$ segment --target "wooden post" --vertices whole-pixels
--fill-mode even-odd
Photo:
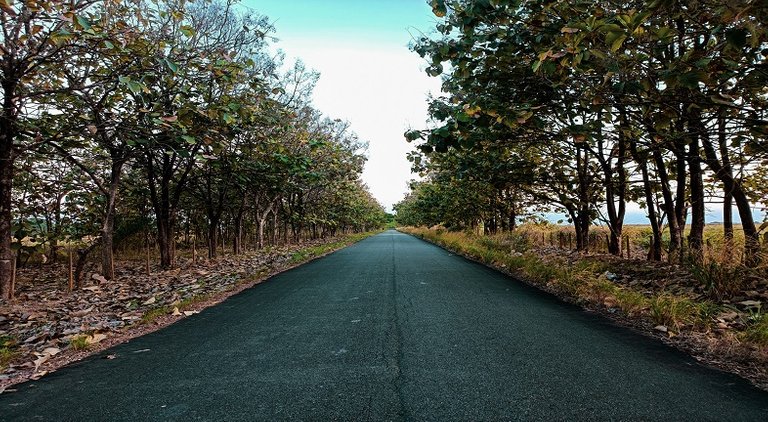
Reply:
[[[70,244],[68,247],[68,263],[69,267],[68,276],[68,282],[69,292],[72,292],[74,289],[74,283],[73,262],[72,247]]]
[[[192,255],[193,265],[196,265],[197,261],[196,242],[196,235],[192,242]]]
[[[12,261],[11,284],[10,282],[10,299],[13,300],[15,295],[15,291],[16,275],[17,267],[18,253],[17,251],[14,255],[14,259]]]
[[[626,255],[627,259],[631,259],[630,240],[628,235],[626,236],[625,237],[625,245]]]
[[[146,238],[146,269],[147,275],[151,275],[150,262],[150,250],[149,237],[147,233]]]

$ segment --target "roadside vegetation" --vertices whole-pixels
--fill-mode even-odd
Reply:
[[[411,49],[427,61],[426,73],[443,79],[443,92],[428,103],[432,126],[406,131],[405,138],[417,147],[408,157],[420,179],[411,183],[411,192],[395,207],[398,223],[409,231],[512,273],[571,300],[646,323],[667,338],[698,337],[697,346],[733,363],[745,355],[766,367],[765,317],[768,306],[768,171],[768,120],[767,116],[768,4],[751,2],[681,1],[618,2],[431,0],[437,20],[434,33],[416,38]],[[625,224],[631,204],[639,204],[649,219],[645,227]],[[541,216],[556,213],[567,216],[554,225]],[[706,218],[715,209],[720,217]]]
[[[750,2],[723,3],[718,1],[582,2],[541,0],[526,2],[463,0],[451,1],[431,0],[437,20],[435,36],[420,36],[411,48],[428,62],[427,74],[443,78],[443,93],[428,104],[434,127],[404,134],[418,149],[410,156],[414,171],[425,177],[413,184],[411,194],[396,207],[401,225],[441,225],[453,229],[481,230],[489,234],[514,230],[519,222],[542,212],[562,212],[572,226],[570,247],[582,252],[601,247],[617,257],[624,254],[628,203],[638,203],[647,213],[650,230],[643,256],[655,261],[704,263],[711,235],[705,240],[707,209],[719,208],[722,250],[730,259],[753,269],[767,260],[763,244],[768,224],[755,217],[768,201],[768,143],[767,96],[768,78],[764,69],[768,56],[767,5]],[[592,231],[597,222],[608,229],[607,236],[595,243]],[[741,224],[735,226],[734,208]]]
[[[299,62],[285,63],[282,53],[274,54],[268,48],[275,32],[268,18],[229,0],[127,0],[45,1],[0,2],[0,72],[5,106],[0,121],[0,296],[7,301],[20,292],[14,284],[17,271],[31,265],[52,265],[71,262],[71,275],[62,282],[68,290],[78,289],[94,278],[103,282],[116,278],[115,255],[157,263],[164,270],[176,268],[180,258],[216,257],[379,228],[385,224],[386,215],[360,179],[367,146],[349,128],[349,123],[324,116],[309,102],[319,75]]]

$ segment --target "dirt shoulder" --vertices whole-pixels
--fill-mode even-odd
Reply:
[[[268,250],[249,252],[239,256],[228,256],[214,260],[181,260],[177,269],[167,271],[153,270],[148,275],[144,262],[117,262],[115,280],[106,281],[94,272],[89,272],[81,289],[68,293],[66,286],[68,267],[64,265],[49,265],[19,270],[16,297],[11,303],[0,302],[0,393],[17,383],[41,377],[61,367],[134,338],[160,329],[220,302],[277,274],[347,246],[373,234],[365,233],[320,240]]]

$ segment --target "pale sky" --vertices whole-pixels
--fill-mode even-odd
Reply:
[[[407,181],[413,178],[406,155],[411,148],[402,135],[409,127],[424,128],[427,120],[427,94],[440,92],[440,80],[426,75],[423,70],[426,65],[424,60],[407,48],[410,41],[422,31],[429,32],[434,26],[434,17],[426,0],[245,0],[241,3],[254,11],[268,16],[276,28],[274,35],[280,40],[274,45],[286,53],[289,64],[298,57],[310,68],[320,72],[321,76],[314,93],[314,106],[329,117],[348,121],[361,140],[369,142],[368,159],[362,178],[378,201],[390,211],[392,205],[402,199],[407,190]]]

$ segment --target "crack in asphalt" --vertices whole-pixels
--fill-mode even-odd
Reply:
[[[395,391],[397,398],[397,408],[398,420],[408,420],[403,393],[402,366],[403,351],[402,344],[402,328],[400,322],[398,299],[399,290],[397,280],[397,265],[394,236],[391,236],[391,254],[390,287],[391,320],[389,325],[388,342],[391,346],[391,356],[388,357],[388,364],[393,370],[392,385]]]

